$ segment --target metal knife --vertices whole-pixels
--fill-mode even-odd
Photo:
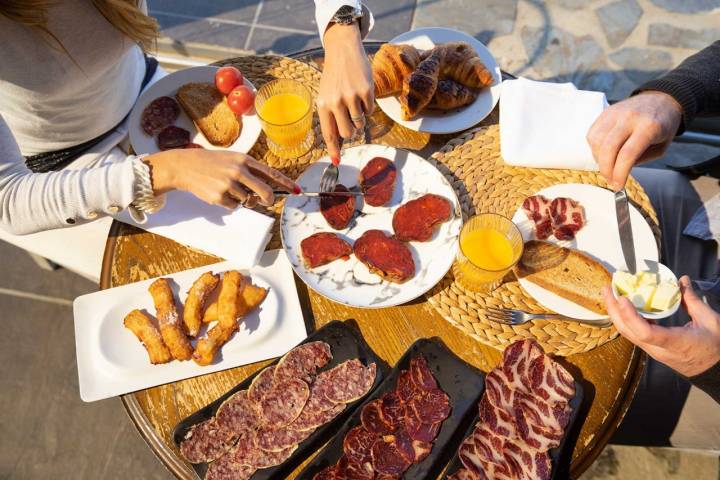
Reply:
[[[284,191],[274,191],[273,194],[278,197],[289,196],[306,196],[310,197],[333,196],[339,197],[358,196],[363,196],[362,192],[355,191],[339,192],[315,192],[303,191],[297,194],[293,193],[289,193]]]
[[[627,268],[630,273],[636,274],[637,268],[632,229],[630,219],[629,205],[626,190],[623,189],[615,193],[615,206],[621,245]]]

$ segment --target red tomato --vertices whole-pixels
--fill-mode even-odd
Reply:
[[[242,115],[250,111],[253,106],[255,96],[251,89],[244,85],[240,85],[231,91],[227,98],[228,104],[231,110],[237,115]]]
[[[227,95],[236,87],[243,84],[243,75],[237,68],[230,66],[222,67],[216,72],[215,79],[215,83],[216,87],[223,95]]]

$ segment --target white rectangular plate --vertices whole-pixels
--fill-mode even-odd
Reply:
[[[265,252],[257,266],[249,269],[239,268],[234,262],[224,262],[168,275],[177,301],[184,303],[186,294],[194,281],[205,271],[220,272],[236,269],[250,276],[255,284],[269,289],[268,296],[258,310],[244,318],[237,333],[222,348],[211,365],[202,367],[191,361],[174,361],[160,365],[151,365],[145,349],[135,336],[123,325],[124,316],[135,308],[154,314],[155,310],[152,299],[147,289],[154,279],[147,280],[78,297],[74,302],[75,335],[80,394],[83,401],[90,402],[163,384],[231,368],[279,356],[285,353],[307,336],[306,330],[291,266],[284,252],[279,250]]]

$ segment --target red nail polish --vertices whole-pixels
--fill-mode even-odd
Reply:
[[[298,195],[303,192],[302,191],[301,187],[299,185],[295,185],[293,189],[293,193],[296,195]]]
[[[338,166],[340,163],[340,158],[338,157],[332,157],[331,160],[333,165]]]

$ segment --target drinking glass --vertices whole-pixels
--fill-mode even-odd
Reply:
[[[268,149],[280,158],[296,158],[306,153],[313,146],[314,138],[312,129],[313,101],[310,91],[299,82],[287,79],[278,79],[263,85],[258,92],[255,99],[255,109],[267,138]],[[263,108],[268,100],[280,94],[295,95],[304,101],[305,107],[299,116],[285,123],[274,123],[270,115],[277,112],[264,111]]]

